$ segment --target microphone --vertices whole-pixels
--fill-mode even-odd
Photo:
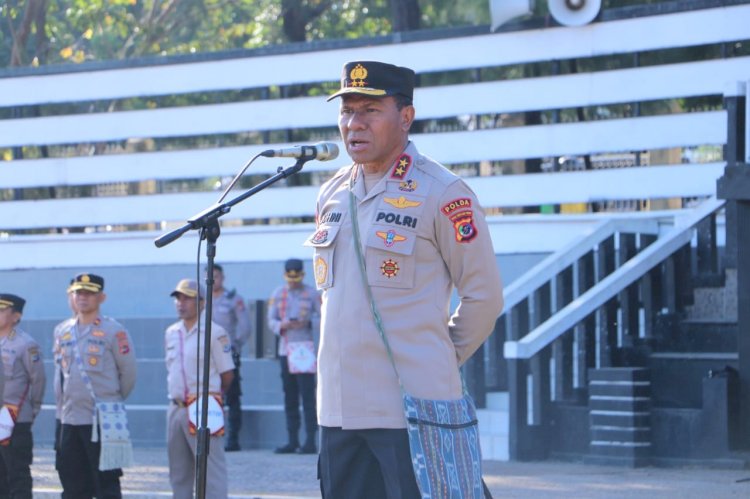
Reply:
[[[305,160],[314,160],[325,161],[334,159],[338,157],[339,151],[336,144],[329,142],[319,142],[313,145],[300,145],[279,149],[270,149],[262,152],[260,156],[269,157],[287,157]]]

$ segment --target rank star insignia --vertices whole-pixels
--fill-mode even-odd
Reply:
[[[389,260],[384,261],[381,267],[382,274],[388,278],[392,278],[396,276],[400,270],[397,262],[391,259],[387,259]]]
[[[392,198],[384,197],[384,201],[394,207],[401,209],[420,206],[422,203],[418,201],[413,201],[408,199],[404,196],[400,196],[399,198]]]
[[[376,234],[379,237],[384,240],[385,247],[391,247],[397,242],[401,242],[406,240],[407,238],[398,234],[393,230],[388,230],[387,232],[381,231],[377,231]]]
[[[398,159],[391,175],[391,178],[400,180],[404,178],[409,169],[412,162],[412,158],[407,154],[402,154]]]

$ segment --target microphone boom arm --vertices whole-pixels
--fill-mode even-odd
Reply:
[[[314,158],[306,157],[302,157],[297,160],[295,164],[286,168],[279,167],[276,174],[244,192],[236,197],[224,203],[217,203],[200,212],[188,219],[187,223],[176,229],[160,236],[153,241],[158,249],[165,246],[176,240],[190,230],[198,230],[207,227],[212,223],[225,214],[230,212],[232,207],[237,204],[252,196],[276,182],[299,172],[302,168],[305,162]]]

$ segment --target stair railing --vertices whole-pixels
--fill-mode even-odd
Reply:
[[[505,294],[506,308],[496,324],[495,341],[503,339],[507,378],[505,382],[510,393],[510,458],[516,460],[546,458],[550,447],[549,416],[551,403],[562,401],[584,404],[587,399],[587,372],[589,368],[638,364],[639,345],[653,336],[653,327],[659,315],[680,310],[688,299],[692,269],[706,267],[716,270],[717,264],[705,265],[705,247],[714,248],[712,259],[718,260],[716,249],[716,217],[725,202],[712,197],[684,214],[603,222],[581,239],[545,259],[507,288]]]

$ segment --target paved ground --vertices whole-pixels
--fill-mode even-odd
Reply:
[[[668,498],[691,499],[750,497],[750,470],[723,470],[696,468],[667,469],[647,468],[631,469],[557,462],[527,463],[511,463],[488,461],[483,468],[488,485],[496,498],[607,498]],[[230,477],[230,497],[237,498],[286,499],[320,497],[316,475],[316,456],[276,455],[269,451],[253,450],[227,454]],[[135,466],[126,470],[122,481],[124,496],[129,499],[144,499],[170,497],[165,448],[135,448]],[[33,469],[35,498],[59,497],[61,489],[54,467],[52,449],[36,448]]]

